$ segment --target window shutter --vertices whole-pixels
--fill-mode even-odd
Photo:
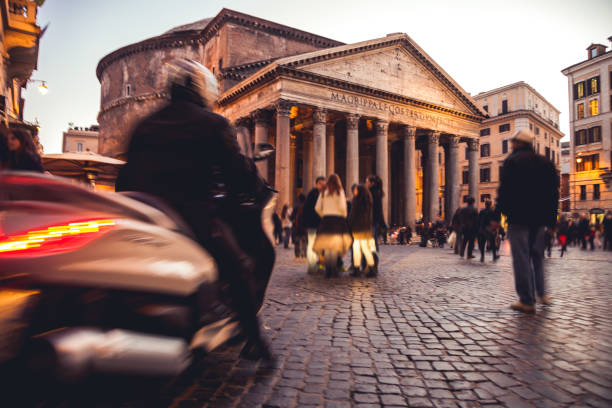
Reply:
[[[588,79],[586,82],[586,96],[591,95],[591,83]]]

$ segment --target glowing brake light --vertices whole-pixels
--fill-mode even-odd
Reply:
[[[58,225],[46,227],[45,229],[29,231],[25,233],[17,235],[0,236],[0,256],[12,254],[37,255],[46,252],[61,252],[77,248],[100,236],[98,234],[106,231],[112,228],[115,224],[115,220],[109,219],[94,219],[70,223],[66,225]]]

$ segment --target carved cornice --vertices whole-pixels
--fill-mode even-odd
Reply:
[[[98,119],[99,118],[106,113],[111,110],[124,105],[132,103],[148,101],[149,100],[161,99],[170,100],[169,96],[167,92],[155,92],[143,95],[124,98],[119,99],[112,102],[102,107],[98,115]]]
[[[201,32],[202,42],[206,43],[209,39],[213,37],[224,24],[228,22],[233,22],[243,26],[278,35],[294,39],[301,42],[314,45],[319,48],[328,48],[345,44],[335,40],[327,38],[276,23],[246,14],[229,9],[223,8]]]
[[[123,47],[103,57],[98,64],[96,71],[99,80],[103,71],[111,64],[117,60],[130,55],[153,49],[178,48],[197,43],[205,43],[215,36],[219,30],[225,23],[230,22],[262,31],[290,38],[304,43],[311,44],[318,48],[327,48],[344,45],[344,43],[276,23],[232,10],[224,8],[211,20],[203,30],[193,30],[177,33],[165,34]]]
[[[480,110],[464,92],[460,89],[425,55],[418,50],[409,40],[407,36],[401,36],[384,41],[324,54],[316,54],[308,53],[309,56],[302,59],[296,59],[267,72],[262,75],[265,76],[285,75],[302,76],[303,79],[316,81],[326,77],[307,72],[301,71],[294,69],[305,65],[325,61],[331,59],[350,55],[400,44],[441,82],[451,90],[453,94],[461,100],[473,113],[469,114],[452,109],[435,105],[431,105],[438,110],[450,113],[470,119],[481,121],[485,117]],[[252,82],[246,84],[220,101],[220,105],[226,103],[231,99],[249,90],[249,86],[255,82],[255,85],[265,83],[265,78],[255,77]],[[339,83],[346,83],[350,87],[360,87],[359,85],[332,78],[329,80]],[[401,99],[411,99],[395,94],[377,89],[376,91],[394,96]],[[413,100],[415,102],[430,105],[424,102]],[[291,72],[292,69],[297,72]]]
[[[279,100],[275,105],[277,116],[284,116],[289,117],[290,115],[291,107],[294,105],[290,102],[285,100]]]
[[[478,151],[479,149],[479,140],[477,139],[469,139],[467,142],[469,152],[470,151]]]
[[[376,120],[375,123],[375,127],[377,136],[381,135],[386,134],[388,130],[389,122],[384,120]]]
[[[425,108],[434,111],[445,113],[455,117],[481,123],[482,115],[474,115],[463,112],[442,106],[422,101],[386,91],[357,84],[335,78],[325,76],[310,72],[295,69],[283,66],[278,66],[258,76],[253,77],[253,80],[245,84],[223,97],[218,102],[221,107],[229,104],[240,97],[244,94],[264,86],[276,79],[282,77],[297,79],[323,86],[327,86],[374,97],[419,108]]]
[[[349,130],[357,130],[358,128],[360,116],[356,114],[350,114],[346,116],[346,122],[348,131]]]
[[[318,108],[314,110],[313,111],[313,119],[314,123],[319,124],[323,124],[326,122],[327,114],[327,109]]]

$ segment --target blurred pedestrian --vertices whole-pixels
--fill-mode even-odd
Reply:
[[[612,211],[608,211],[602,223],[603,229],[603,250],[612,251]]]
[[[590,228],[589,221],[586,214],[582,214],[578,223],[577,228],[577,238],[582,250],[587,250],[587,242],[590,232]]]
[[[347,206],[345,194],[338,174],[332,174],[327,178],[325,190],[321,192],[316,202],[315,209],[321,220],[317,231],[313,249],[316,253],[323,256],[325,261],[326,276],[328,277],[337,272],[345,253],[352,247],[353,239],[348,227],[347,220]]]
[[[369,175],[366,180],[366,186],[369,190],[372,196],[373,202],[373,235],[378,252],[379,237],[383,231],[387,229],[384,217],[382,200],[384,196],[382,181],[378,175]]]
[[[557,225],[557,238],[558,244],[561,248],[561,252],[560,256],[563,257],[564,253],[567,252],[567,247],[569,231],[569,224],[565,217],[560,217],[559,221]]]
[[[535,313],[536,292],[541,303],[548,304],[550,299],[546,292],[543,267],[544,245],[545,234],[544,227],[554,227],[557,215],[559,191],[559,178],[556,168],[549,159],[535,153],[533,146],[534,134],[526,129],[521,129],[514,134],[511,140],[512,152],[503,163],[498,191],[499,208],[508,218],[508,236],[512,251],[515,286],[519,300],[511,305],[512,309],[527,313]]]
[[[467,254],[466,259],[470,259],[476,257],[473,255],[474,243],[478,230],[478,212],[474,205],[475,201],[473,197],[468,197],[466,200],[466,205],[460,209],[459,216],[459,221],[462,239],[461,242],[460,257],[464,257],[466,248],[467,246]]]
[[[303,225],[307,232],[307,269],[308,273],[315,273],[318,268],[318,255],[313,250],[313,246],[315,241],[317,229],[320,223],[321,219],[315,210],[315,206],[320,194],[325,188],[325,177],[316,177],[315,186],[307,195],[303,211]]]
[[[481,255],[480,262],[485,262],[485,254],[487,247],[492,251],[493,261],[498,260],[496,239],[499,222],[493,209],[491,201],[487,200],[485,203],[485,208],[480,211],[478,218],[478,244]]]
[[[273,232],[275,240],[275,244],[278,245],[282,242],[282,223],[280,218],[277,212],[275,211],[272,216],[273,226],[274,224],[274,230]]]
[[[352,251],[353,255],[353,264],[351,268],[351,275],[358,276],[361,272],[361,266],[362,256],[366,259],[366,266],[364,272],[367,276],[375,276],[377,273],[373,254],[376,250],[373,238],[372,231],[373,204],[371,195],[369,191],[364,185],[359,184],[353,192],[353,198],[351,202],[351,208],[348,219],[348,223],[353,239]]]
[[[446,225],[443,220],[439,216],[434,226],[434,233],[435,239],[439,248],[444,248],[444,246],[447,240],[447,230]]]
[[[33,139],[30,133],[25,130],[19,129],[9,129],[8,134],[7,143],[9,152],[8,159],[8,169],[13,170],[23,170],[27,171],[44,172],[43,168],[40,155],[39,155]]]
[[[455,254],[459,254],[462,240],[461,231],[461,227],[459,215],[462,208],[457,208],[453,216],[451,223],[451,228],[455,235],[453,247]]]
[[[552,227],[545,227],[545,247],[546,255],[550,258],[552,255],[552,250],[553,240],[554,236]]]
[[[589,224],[586,237],[585,238],[587,241],[589,245],[591,251],[595,251],[595,243],[596,233],[597,229],[595,224]]]
[[[282,226],[283,236],[283,244],[285,249],[288,249],[291,235],[292,223],[290,218],[291,212],[288,205],[286,203],[282,208],[280,217]]]
[[[300,194],[298,197],[297,202],[293,209],[291,214],[292,228],[292,237],[294,244],[294,254],[296,260],[305,260],[306,256],[307,240],[307,232],[303,220],[304,205],[306,198],[304,194]]]

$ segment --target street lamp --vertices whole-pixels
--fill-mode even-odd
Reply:
[[[46,81],[42,80],[35,79],[31,79],[27,82],[40,82],[40,84],[38,87],[39,92],[43,95],[43,96],[47,94],[49,90],[48,89],[48,85],[47,87]]]

